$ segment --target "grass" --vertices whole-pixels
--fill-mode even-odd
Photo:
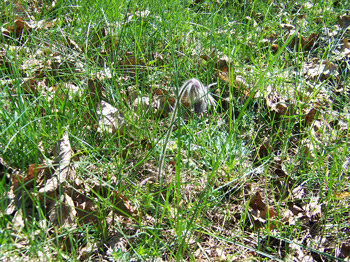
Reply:
[[[9,30],[18,15],[28,22],[29,17],[17,10],[20,5],[34,21],[51,22],[44,27],[35,26],[18,36],[13,31],[10,37],[2,36],[0,54],[0,176],[0,215],[0,256],[5,260],[39,259],[43,261],[80,260],[136,261],[161,259],[165,260],[282,261],[309,259],[331,261],[349,258],[349,121],[349,56],[344,53],[343,38],[349,39],[349,31],[339,25],[338,16],[349,13],[348,1],[314,1],[311,6],[308,1],[281,3],[270,1],[172,1],[168,3],[151,0],[143,1],[58,1],[53,5],[38,1],[22,0],[16,5],[0,3],[3,27]],[[209,88],[218,105],[204,114],[185,113],[183,107],[176,118],[173,131],[167,139],[170,116],[155,112],[160,89],[164,99],[175,98],[184,82],[194,76],[207,85],[217,82]],[[75,170],[65,186],[43,200],[37,191],[47,181],[38,174],[34,176],[34,186],[30,186],[30,180],[19,184],[15,180],[17,175],[26,176],[30,165],[47,164],[53,173],[58,164],[52,161],[55,157],[55,146],[67,132],[73,153],[71,165]],[[121,133],[97,132],[99,123],[95,105],[102,100],[108,102],[120,112],[125,125]],[[167,146],[164,167],[165,180],[160,183],[156,180],[163,144]],[[134,105],[137,97],[148,97],[150,105]],[[308,48],[303,42],[314,33],[319,34]],[[295,25],[295,31],[283,28],[282,24]],[[248,84],[231,84],[240,77]],[[318,72],[323,60],[328,62],[326,68]],[[307,114],[312,108],[316,108],[316,115]],[[314,65],[314,71],[306,70]]]

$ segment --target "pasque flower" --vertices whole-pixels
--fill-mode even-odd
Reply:
[[[211,95],[210,95],[207,87],[201,83],[198,79],[194,78],[193,78],[189,80],[180,88],[179,93],[179,97],[178,101],[186,101],[186,100],[194,107],[194,111],[197,113],[202,113],[207,111],[209,107],[214,106],[216,105],[215,101]]]
[[[193,78],[189,80],[180,88],[178,96],[175,103],[174,108],[170,122],[170,126],[165,138],[165,140],[162,151],[160,157],[158,175],[158,179],[162,182],[162,173],[166,150],[166,146],[171,134],[177,113],[179,105],[183,100],[189,100],[190,104],[194,106],[195,113],[201,113],[207,111],[210,106],[214,106],[216,105],[215,101],[208,91],[208,87],[204,86],[198,79]]]

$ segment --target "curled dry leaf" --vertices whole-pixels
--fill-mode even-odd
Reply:
[[[65,182],[67,178],[74,180],[75,176],[76,176],[75,171],[70,164],[71,160],[72,154],[68,133],[65,133],[62,138],[57,142],[55,150],[55,163],[58,164],[58,167],[53,175],[51,179],[49,179],[39,190],[40,195],[54,195],[54,193],[64,181]]]
[[[294,225],[299,221],[302,219],[303,219],[307,218],[305,210],[295,204],[294,204],[291,202],[288,203],[288,208],[284,213],[282,221],[285,222],[286,222],[290,225]]]
[[[255,192],[257,193],[252,197],[250,202],[249,205],[258,216],[259,217],[264,218],[262,219],[272,218],[276,217],[278,215],[277,212],[272,209],[267,210],[267,207],[262,198],[259,192]]]
[[[344,46],[346,49],[350,49],[350,45],[348,41],[349,40],[345,38],[344,37],[342,41],[344,45]]]
[[[270,92],[265,96],[265,100],[266,104],[271,112],[276,113],[279,117],[287,115],[291,115],[293,111],[293,104],[283,98],[276,92]]]
[[[344,46],[344,50],[342,51],[342,55],[346,57],[350,57],[350,45],[348,39],[344,38],[343,40]]]
[[[95,207],[94,200],[85,196],[81,195],[77,200],[78,202],[76,206],[77,216],[79,218],[79,222],[82,223],[87,224],[92,223],[96,223],[97,221],[96,211]]]
[[[350,244],[348,243],[344,243],[342,244],[337,248],[336,253],[337,257],[341,258],[342,259],[350,258]]]
[[[24,227],[25,225],[25,216],[23,214],[23,210],[21,209],[19,209],[15,214],[12,221],[13,223],[13,227],[17,229],[20,229]]]
[[[155,99],[155,106],[158,110],[157,112],[164,117],[167,117],[170,113],[174,107],[175,103],[175,99],[171,97],[168,97],[160,96]]]
[[[17,189],[23,185],[26,189],[31,189],[33,186],[35,182],[38,186],[38,184],[42,184],[44,182],[44,178],[46,178],[50,177],[50,168],[44,165],[39,165],[33,164],[29,166],[27,173],[28,174],[24,177],[18,174],[19,175],[14,175],[12,176],[12,180],[13,190]]]
[[[307,125],[313,122],[314,121],[317,110],[315,108],[311,108],[306,114],[304,118],[305,124]]]

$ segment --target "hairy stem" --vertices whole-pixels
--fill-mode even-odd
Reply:
[[[169,141],[170,135],[172,132],[173,127],[177,113],[179,105],[180,103],[181,105],[181,99],[187,90],[188,85],[191,84],[192,80],[190,80],[186,82],[180,89],[178,97],[176,100],[173,113],[170,121],[170,125],[165,139],[160,157],[158,175],[158,180],[162,182],[163,175],[162,177],[162,175],[164,162],[166,154],[166,149],[168,141]]]

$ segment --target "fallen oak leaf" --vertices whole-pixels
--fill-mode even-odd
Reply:
[[[250,213],[253,219],[252,221],[254,229],[255,230],[257,230],[262,227],[267,222],[265,221],[278,216],[277,212],[272,209],[267,209],[267,208],[266,204],[262,201],[262,198],[258,191],[251,199],[249,203],[249,207],[253,210]],[[276,226],[274,225],[269,223],[268,225],[270,230],[270,228]]]
[[[251,198],[249,205],[253,210],[253,214],[257,217],[264,219],[264,220],[268,218],[273,218],[278,216],[277,212],[270,208],[268,210],[266,205],[262,200],[262,198],[259,192],[255,192],[257,193]]]
[[[93,224],[97,222],[97,214],[95,208],[95,206],[93,200],[86,197],[84,197],[84,202],[81,203],[76,205],[77,216],[79,220],[80,223],[89,224],[89,223],[93,223]]]

